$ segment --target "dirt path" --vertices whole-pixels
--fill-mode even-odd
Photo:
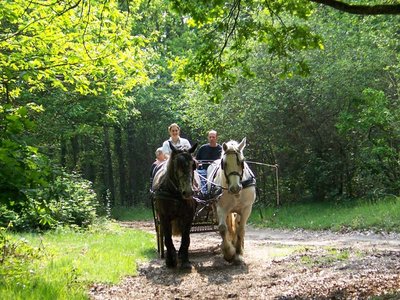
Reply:
[[[170,270],[166,268],[163,260],[157,259],[138,266],[139,275],[135,277],[127,277],[118,285],[111,286],[103,285],[94,285],[90,290],[90,298],[96,299],[265,299],[400,299],[400,234],[340,233],[258,229],[247,227],[244,258],[246,263],[240,266],[232,265],[224,261],[219,250],[220,236],[215,233],[191,234],[190,258],[193,264],[192,271]],[[152,223],[138,222],[124,225],[154,232]]]

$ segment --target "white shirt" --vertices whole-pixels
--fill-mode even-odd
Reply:
[[[169,145],[169,141],[177,148],[182,148],[189,149],[191,148],[191,144],[190,143],[187,139],[180,137],[175,144],[172,140],[172,138],[167,139],[169,140],[164,141],[162,146],[162,150],[165,155],[169,155],[172,151]]]

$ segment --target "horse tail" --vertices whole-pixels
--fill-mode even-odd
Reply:
[[[236,213],[229,213],[227,217],[228,223],[227,221],[228,226],[228,230],[232,241],[234,243],[236,243],[237,231],[238,226],[239,228],[240,220],[240,215]]]
[[[171,221],[172,229],[172,235],[175,236],[181,236],[182,232],[178,222],[177,220],[173,220]]]
[[[227,215],[227,219],[226,221],[228,229],[228,231],[231,237],[232,235],[233,237],[235,230],[234,213],[228,213]]]

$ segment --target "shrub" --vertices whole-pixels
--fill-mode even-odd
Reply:
[[[58,226],[73,225],[84,227],[92,223],[96,217],[97,201],[96,193],[93,191],[91,182],[81,178],[77,173],[69,174],[62,171],[46,186],[35,189],[24,191],[27,199],[18,212],[4,206],[0,207],[0,211],[5,212],[0,219],[0,226],[7,226],[8,222],[12,222],[14,229],[21,230],[44,229],[50,229]]]

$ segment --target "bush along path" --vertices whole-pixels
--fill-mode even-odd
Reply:
[[[245,242],[245,264],[233,265],[224,261],[219,248],[220,238],[217,233],[208,233],[192,234],[190,250],[193,269],[188,271],[166,269],[163,259],[157,259],[139,265],[139,276],[124,278],[120,284],[112,286],[94,283],[89,292],[91,299],[263,299],[400,299],[400,236],[396,234],[378,234],[370,232],[357,233],[353,232],[342,233],[260,229],[248,227]],[[133,222],[124,225],[154,232],[152,224],[144,222]]]

